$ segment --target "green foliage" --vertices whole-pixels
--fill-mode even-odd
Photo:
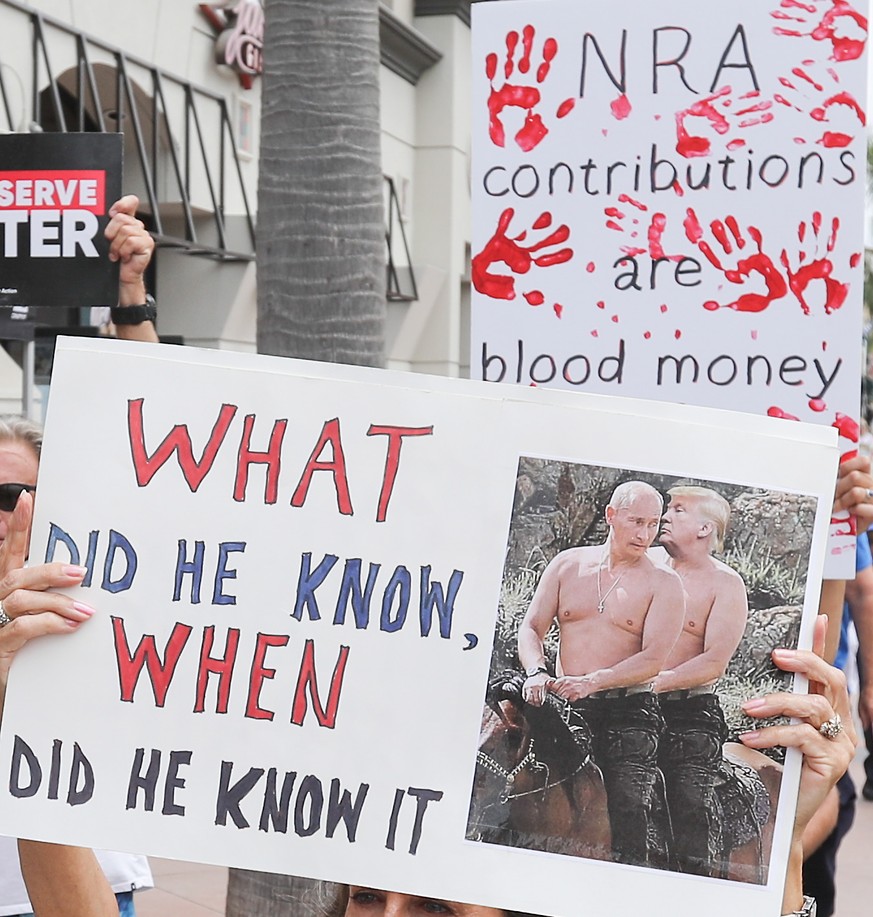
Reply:
[[[759,545],[757,538],[753,537],[744,544],[734,544],[723,558],[724,562],[738,573],[746,584],[750,608],[766,608],[781,605],[797,605],[803,603],[805,588],[805,577],[795,564],[790,565],[772,555],[768,545]]]

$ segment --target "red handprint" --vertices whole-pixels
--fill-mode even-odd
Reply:
[[[835,70],[829,66],[824,75],[813,77],[808,67],[794,67],[790,78],[780,76],[779,83],[788,91],[784,94],[777,93],[774,98],[777,103],[803,113],[809,114],[812,119],[832,126],[824,132],[818,142],[828,148],[843,148],[851,143],[859,127],[866,126],[866,116],[864,110],[850,93],[841,89],[839,77]],[[843,130],[833,130],[833,126]]]
[[[834,268],[830,256],[835,247],[840,224],[839,219],[834,217],[831,223],[830,233],[825,244],[825,253],[821,253],[821,234],[822,216],[820,212],[814,212],[810,224],[802,221],[798,228],[798,239],[802,246],[806,240],[808,225],[813,230],[811,239],[813,260],[806,262],[807,251],[800,251],[798,258],[798,268],[791,269],[787,250],[783,250],[780,259],[788,278],[788,286],[798,301],[805,314],[810,314],[811,310],[806,298],[806,291],[813,281],[820,280],[824,282],[825,294],[824,310],[827,315],[841,307],[845,301],[849,290],[849,284],[840,282],[831,276]],[[857,256],[851,256],[850,265],[855,266]]]
[[[762,235],[756,227],[749,226],[747,232],[757,247],[757,251],[737,261],[735,268],[726,268],[709,243],[703,239],[704,232],[694,211],[689,207],[684,225],[687,238],[695,244],[708,261],[732,283],[742,285],[755,273],[764,282],[765,292],[745,292],[732,302],[723,304],[712,301],[704,302],[704,307],[710,310],[721,308],[730,308],[743,312],[760,312],[768,308],[771,303],[785,296],[788,289],[785,279],[773,263],[770,257],[763,252]],[[717,241],[725,256],[733,255],[734,249],[743,250],[747,244],[734,216],[729,216],[723,221],[714,219],[710,224],[711,235]]]
[[[689,133],[687,122],[692,119],[702,119],[708,123],[708,128],[722,137],[735,129],[743,129],[772,121],[772,99],[762,98],[758,91],[751,91],[741,95],[735,104],[732,87],[724,86],[714,94],[699,100],[687,109],[676,113],[677,139],[676,149],[679,154],[689,158],[709,155],[712,140],[704,136],[699,136]],[[745,141],[738,138],[728,141],[728,148],[738,145],[744,145]]]
[[[570,228],[563,224],[539,241],[528,245],[521,244],[527,239],[527,230],[511,239],[507,233],[515,211],[508,207],[501,215],[495,232],[478,255],[473,258],[471,270],[473,286],[479,292],[496,299],[513,300],[516,295],[514,275],[527,274],[532,266],[547,267],[569,261],[573,256],[573,250],[568,247],[534,256],[534,253],[565,243],[570,237]],[[544,212],[531,224],[534,230],[548,229],[552,223],[551,213]],[[522,294],[530,305],[541,305],[546,299],[540,290],[531,290]],[[513,274],[498,274],[491,271],[492,266],[499,263],[505,264]]]
[[[515,69],[515,57],[519,41],[519,33],[511,30],[506,36],[506,58],[503,69],[505,82],[498,90],[494,83],[499,63],[497,53],[489,53],[486,58],[486,74],[491,85],[491,91],[488,101],[490,120],[489,133],[493,143],[501,147],[505,146],[505,130],[502,118],[504,111],[508,108],[520,109],[526,112],[523,125],[515,135],[515,141],[523,151],[528,152],[538,145],[549,132],[539,113],[535,113],[534,108],[541,102],[541,94],[536,85],[515,84],[508,82]],[[519,74],[528,74],[531,70],[531,58],[536,29],[531,25],[526,25],[522,31],[521,55],[517,65]],[[537,68],[534,76],[537,84],[542,84],[548,75],[552,62],[558,53],[558,42],[550,37],[543,42],[542,61]],[[570,97],[559,106],[556,114],[558,118],[564,117],[574,108],[575,100]]]
[[[794,28],[774,27],[774,34],[792,37],[810,37],[817,41],[830,41],[833,51],[832,60],[839,62],[858,59],[862,55],[866,41],[867,19],[846,0],[781,0],[780,9],[771,12],[773,19],[796,23]]]
[[[660,211],[652,213],[646,228],[646,238],[647,248],[636,245],[622,246],[621,251],[633,258],[647,254],[654,260],[680,261],[684,256],[680,254],[666,255],[662,239],[667,227],[666,215]],[[627,210],[615,205],[604,209],[607,229],[623,233],[629,231],[630,239],[637,240],[640,235],[640,218],[632,215],[629,226],[625,221],[627,217]],[[649,211],[648,206],[626,194],[621,194],[618,198],[619,205],[630,205],[645,214]]]

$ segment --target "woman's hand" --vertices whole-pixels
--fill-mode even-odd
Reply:
[[[10,621],[0,626],[0,714],[2,710],[9,670],[17,651],[31,639],[47,634],[69,633],[91,617],[95,609],[52,590],[74,586],[81,583],[87,571],[83,567],[54,563],[25,568],[24,563],[27,555],[33,511],[33,500],[30,493],[22,492],[11,518],[6,537],[0,547],[0,607]]]
[[[780,669],[808,677],[809,683],[808,694],[782,692],[749,701],[742,706],[747,715],[760,718],[785,716],[797,719],[794,723],[770,726],[740,736],[741,741],[750,748],[762,749],[780,746],[801,750],[803,757],[789,868],[786,884],[784,913],[799,909],[802,902],[802,837],[804,829],[831,789],[846,771],[854,755],[857,737],[853,723],[845,677],[841,671],[826,663],[820,656],[824,646],[827,618],[821,614],[816,621],[813,651],[777,649],[772,652],[773,661]],[[822,724],[836,722],[838,716],[842,727],[832,738],[821,733]]]

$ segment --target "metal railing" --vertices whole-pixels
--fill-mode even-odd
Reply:
[[[30,109],[30,130],[120,131],[127,124],[152,234],[159,245],[176,247],[188,253],[224,260],[254,260],[255,225],[245,186],[242,163],[225,97],[196,85],[15,0],[0,0],[5,49],[15,41],[11,20],[16,14],[29,25],[31,51],[31,84],[28,104],[23,83],[24,105]],[[0,100],[9,132],[22,128],[16,122],[5,76],[4,53],[0,48]],[[51,53],[68,61],[66,68],[58,70],[50,59],[49,35],[53,38]],[[228,213],[228,199],[233,193],[236,213]],[[125,175],[128,186],[133,176]]]

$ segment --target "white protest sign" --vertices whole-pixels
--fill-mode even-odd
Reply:
[[[753,781],[764,804],[754,870],[721,880],[611,862],[610,845],[568,856],[486,834],[494,813],[479,792],[494,774],[478,755],[487,681],[516,640],[505,593],[527,544],[552,553],[554,537],[535,528],[563,517],[569,476],[578,482],[572,504],[595,522],[589,540],[602,534],[602,497],[618,480],[643,479],[662,489],[679,480],[705,481],[734,501],[738,543],[773,525],[754,508],[770,500],[779,522],[798,527],[793,535],[794,635],[806,610],[801,641],[808,641],[823,560],[836,450],[832,431],[705,409],[517,388],[193,349],[73,339],[58,342],[31,556],[84,563],[91,571],[77,595],[99,611],[71,636],[39,640],[24,649],[13,670],[0,743],[0,823],[8,834],[311,876],[556,915],[577,913],[580,886],[594,912],[632,913],[642,900],[655,915],[778,913],[799,761],[767,765]],[[599,769],[590,759],[581,770],[598,785],[591,813],[606,803]],[[101,379],[101,410],[86,396]],[[752,545],[759,558],[778,547]]]
[[[857,3],[844,0],[740,0],[727,4],[626,0],[597,5],[566,0],[477,4],[473,10],[473,315],[471,371],[473,378],[693,403],[833,425],[840,434],[843,454],[855,454],[858,438],[864,192],[866,161],[866,19]],[[832,529],[830,574],[853,576],[853,526],[841,516]]]

